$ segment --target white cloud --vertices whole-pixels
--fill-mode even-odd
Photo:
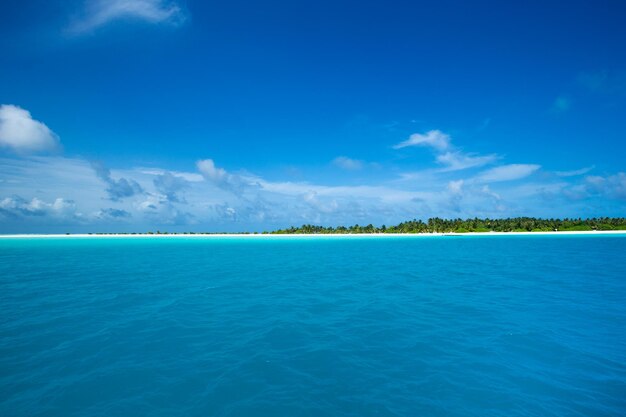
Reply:
[[[176,25],[184,21],[185,16],[181,8],[175,1],[153,0],[87,0],[83,14],[80,19],[76,20],[69,28],[70,33],[78,34],[90,32],[111,22],[120,19],[132,18],[154,24],[159,23],[167,23]]]
[[[131,168],[109,172],[104,168],[99,175],[87,161],[60,157],[31,157],[27,158],[0,158],[0,232],[48,231],[73,232],[79,229],[88,232],[107,229],[111,231],[186,230],[218,231],[265,230],[307,223],[331,225],[350,224],[394,224],[411,218],[446,217],[490,217],[506,215],[551,215],[560,216],[583,213],[572,207],[614,201],[614,207],[626,198],[626,174],[580,178],[574,177],[566,181],[554,175],[536,175],[531,179],[513,183],[498,182],[521,178],[538,170],[539,165],[507,165],[486,170],[473,177],[435,169],[426,170],[419,180],[405,181],[380,179],[377,183],[365,185],[346,185],[331,183],[273,181],[247,173],[232,173],[216,165],[213,160],[198,161],[196,172],[170,172],[161,168]],[[544,196],[553,194],[554,211],[545,211],[549,205]],[[574,201],[564,191],[569,188],[579,199]],[[202,172],[202,181],[180,181],[199,177]],[[561,204],[567,197],[572,204]],[[112,200],[112,191],[118,198]]]
[[[63,198],[56,198],[52,203],[48,203],[36,197],[33,198],[29,201],[18,196],[4,198],[0,202],[0,215],[12,217],[37,216],[40,217],[69,218],[78,216],[75,210],[75,205],[73,201],[64,200]]]
[[[229,175],[223,168],[218,168],[212,159],[205,159],[197,162],[196,165],[201,174],[207,179],[217,184],[225,182],[228,179]]]
[[[231,192],[240,198],[244,198],[244,193],[258,188],[257,178],[250,175],[231,174],[222,168],[217,167],[212,159],[205,159],[197,162],[196,165],[199,171],[205,179],[214,185],[224,190]]]
[[[617,174],[605,177],[599,176],[589,176],[585,178],[585,188],[590,193],[603,194],[611,198],[626,200],[626,173],[622,172],[617,173]]]
[[[106,208],[100,210],[94,214],[94,218],[96,219],[108,221],[115,220],[113,221],[120,220],[126,220],[131,218],[133,216],[127,211],[122,209]]]
[[[622,201],[626,201],[626,172],[619,172],[615,174],[606,176],[594,175],[586,176],[580,183],[564,183],[560,189],[554,191],[562,193],[568,200],[576,201],[591,200],[602,201],[604,208],[609,207],[608,201],[613,200]],[[623,215],[623,204],[620,204],[620,214]]]
[[[335,212],[339,208],[339,204],[335,199],[325,200],[320,200],[317,192],[313,191],[308,191],[303,197],[304,201],[312,207],[320,212],[325,213],[330,213]]]
[[[343,156],[339,156],[332,161],[333,164],[338,167],[347,170],[358,170],[362,169],[364,165],[364,161],[349,158]]]
[[[113,201],[118,201],[123,198],[130,197],[143,193],[142,187],[135,181],[131,179],[121,178],[116,180],[111,177],[110,170],[102,164],[98,162],[92,162],[92,166],[97,176],[108,185],[106,190],[109,195],[109,198]]]
[[[541,165],[531,164],[511,164],[500,166],[484,171],[477,176],[476,180],[480,182],[496,182],[516,180],[527,177],[539,169]]]
[[[17,153],[24,154],[46,152],[54,151],[59,148],[59,140],[57,135],[41,122],[33,119],[29,111],[14,105],[5,104],[0,106],[0,147],[7,148]]]
[[[448,191],[452,193],[453,194],[461,194],[464,182],[464,180],[460,179],[462,180],[450,181],[447,186]]]
[[[408,139],[393,146],[394,149],[398,149],[415,146],[424,146],[431,147],[438,151],[444,151],[450,147],[450,136],[438,130],[431,130],[423,134],[416,133],[411,135]]]
[[[200,182],[204,181],[204,177],[201,174],[185,172],[173,171],[160,169],[150,168],[140,168],[139,171],[143,174],[158,176],[168,173],[174,176],[182,179],[188,182]]]
[[[492,191],[488,185],[484,185],[481,189],[480,191],[485,195],[492,197],[494,200],[498,201],[502,199],[500,195],[499,194]]]
[[[183,202],[184,200],[178,194],[189,187],[189,182],[182,177],[174,175],[169,172],[164,172],[163,174],[156,176],[153,181],[155,188],[161,193],[166,196],[169,201],[176,202]]]
[[[591,166],[582,168],[577,170],[565,171],[556,171],[555,174],[560,177],[569,177],[583,175],[589,172],[595,168],[594,164]]]
[[[289,196],[299,196],[314,192],[318,197],[341,198],[355,198],[367,200],[375,200],[382,201],[386,203],[395,203],[412,201],[416,198],[427,199],[433,196],[432,192],[414,191],[406,190],[384,186],[352,186],[334,185],[336,186],[291,182],[272,182],[263,180],[259,180],[259,184],[262,190],[273,193]]]
[[[483,166],[493,162],[498,159],[498,156],[493,154],[491,155],[480,156],[469,154],[465,154],[458,151],[448,152],[438,155],[436,159],[437,162],[445,166],[444,171],[453,171],[466,169],[476,167]]]
[[[154,224],[171,225],[182,225],[193,224],[195,216],[188,212],[183,210],[178,206],[174,204],[164,196],[156,195],[148,195],[144,201],[133,203],[134,209],[147,221]]]
[[[409,139],[392,147],[395,149],[399,149],[411,146],[424,146],[432,148],[436,155],[436,162],[444,166],[441,171],[454,171],[483,166],[493,162],[499,158],[498,155],[492,154],[483,156],[475,154],[462,152],[452,145],[450,136],[438,130],[432,130],[422,134],[417,133],[410,136]]]
[[[450,181],[447,186],[447,190],[449,194],[449,200],[447,206],[456,212],[461,212],[461,205],[464,195],[463,190],[464,180],[460,179],[462,180]]]

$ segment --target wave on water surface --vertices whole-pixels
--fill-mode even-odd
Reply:
[[[616,235],[605,236],[456,238],[443,239],[0,239],[0,416],[416,416],[616,416],[626,414],[626,238]]]

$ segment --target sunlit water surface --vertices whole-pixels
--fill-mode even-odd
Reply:
[[[0,416],[5,416],[535,416],[626,416],[626,236],[484,237],[210,238],[125,238],[0,239]]]

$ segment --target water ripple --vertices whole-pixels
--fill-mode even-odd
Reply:
[[[10,416],[438,416],[626,416],[626,239],[617,237],[519,237],[435,239],[180,239],[0,240],[0,416]]]

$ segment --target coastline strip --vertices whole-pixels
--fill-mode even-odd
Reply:
[[[626,236],[626,230],[608,230],[606,231],[572,231],[550,232],[478,232],[458,233],[454,232],[446,233],[379,233],[311,234],[258,234],[216,233],[214,234],[206,233],[183,234],[184,233],[172,234],[55,234],[14,234],[0,235],[0,239],[48,238],[269,238],[318,237],[374,237],[378,238],[397,237],[439,237],[454,236],[458,237],[469,236],[539,236],[543,235],[554,236],[592,235],[596,236],[607,235],[622,235]]]

